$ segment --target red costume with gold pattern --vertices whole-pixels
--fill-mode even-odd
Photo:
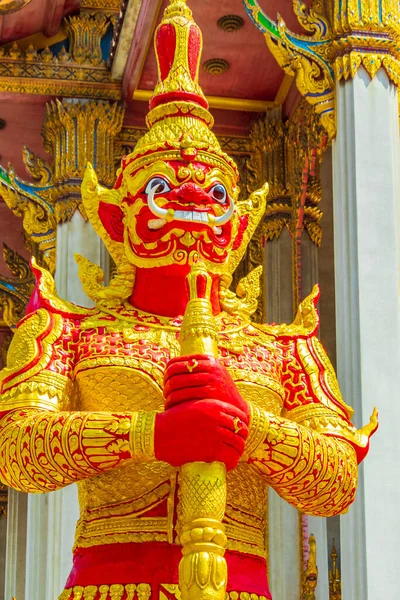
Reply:
[[[325,516],[340,514],[353,501],[357,484],[357,463],[364,458],[377,419],[358,432],[351,423],[351,410],[342,400],[333,368],[317,338],[317,290],[302,303],[292,326],[257,325],[251,322],[258,296],[258,269],[241,282],[237,296],[229,291],[230,279],[264,210],[267,188],[254,193],[247,201],[238,201],[237,172],[234,162],[222,152],[211,130],[212,119],[197,81],[202,37],[184,1],[176,0],[168,7],[155,36],[160,75],[148,116],[149,131],[122,163],[113,191],[99,187],[93,169],[88,166],[81,192],[87,215],[117,264],[117,273],[107,287],[102,286],[102,270],[82,257],[77,257],[84,289],[97,305],[94,309],[82,309],[58,298],[50,274],[34,265],[37,285],[27,316],[20,322],[9,351],[8,365],[1,374],[0,473],[3,482],[24,492],[48,492],[78,482],[80,507],[74,552],[74,566],[61,598],[115,600],[179,597],[178,569],[184,533],[179,468],[189,463],[223,463],[227,469],[227,494],[222,529],[226,534],[227,592],[246,592],[270,599],[266,574],[265,527],[268,486],[304,513]],[[181,357],[179,335],[189,295],[185,277],[198,257],[208,274],[210,300],[217,330],[218,358],[202,354]]]

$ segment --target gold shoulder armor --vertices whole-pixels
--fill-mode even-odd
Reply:
[[[13,337],[7,356],[7,365],[0,373],[0,411],[9,410],[16,408],[31,406],[53,410],[60,405],[60,401],[64,402],[68,393],[68,389],[71,384],[67,374],[69,365],[60,363],[59,372],[47,370],[53,359],[53,355],[57,353],[56,342],[61,338],[63,330],[63,317],[59,314],[54,314],[42,308],[21,320]],[[67,361],[66,352],[62,352],[63,360]]]

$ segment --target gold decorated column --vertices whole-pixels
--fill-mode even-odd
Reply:
[[[45,149],[53,158],[52,180],[55,188],[54,199],[56,210],[56,218],[58,223],[70,219],[77,207],[81,210],[81,196],[80,187],[87,162],[91,162],[96,170],[100,182],[107,186],[112,186],[115,180],[114,161],[114,146],[115,138],[122,126],[124,111],[120,105],[106,101],[63,99],[61,102],[57,100],[48,104],[42,130]]]
[[[316,264],[317,248],[321,245],[322,233],[321,223],[322,213],[319,206],[321,198],[321,187],[319,175],[319,166],[327,146],[327,135],[314,108],[302,99],[289,120],[283,121],[280,115],[270,110],[265,117],[254,123],[251,133],[252,157],[245,163],[250,175],[250,192],[260,186],[264,180],[269,181],[269,190],[265,212],[257,230],[249,245],[246,270],[251,270],[266,261],[264,280],[267,290],[268,307],[265,297],[256,314],[260,321],[266,318],[275,322],[290,321],[296,313],[298,305],[316,282]],[[281,293],[275,293],[278,287],[282,288]]]
[[[335,74],[337,80],[353,77],[362,64],[372,79],[380,68],[383,67],[392,81],[398,86],[400,82],[400,50],[398,41],[400,30],[399,8],[398,3],[391,0],[374,0],[370,1],[362,0],[336,0],[332,2],[326,2],[327,10],[332,27],[332,42],[331,49]]]
[[[28,248],[39,264],[49,269],[54,275],[56,265],[57,245],[57,235],[61,224],[70,221],[77,209],[85,216],[82,208],[80,187],[87,162],[91,162],[96,168],[100,181],[105,185],[111,187],[115,179],[115,168],[114,149],[115,139],[122,126],[124,111],[119,104],[101,100],[64,99],[47,104],[42,133],[45,149],[51,157],[51,162],[37,156],[26,147],[21,148],[26,169],[35,183],[24,181],[17,176],[12,166],[7,170],[0,168],[0,188],[3,199],[15,215],[22,218]]]
[[[54,219],[57,225],[56,279],[59,293],[80,305],[87,306],[87,298],[81,287],[75,262],[68,259],[71,251],[82,254],[96,264],[100,264],[106,274],[109,273],[109,258],[104,246],[98,238],[86,217],[81,198],[81,185],[87,162],[93,164],[98,174],[99,182],[108,187],[112,187],[115,180],[114,146],[115,138],[122,126],[124,111],[120,105],[109,101],[64,99],[47,104],[42,131],[45,149],[53,158],[51,174],[51,200],[54,211]]]

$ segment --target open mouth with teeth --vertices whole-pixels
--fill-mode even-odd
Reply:
[[[194,211],[187,205],[183,206],[172,202],[163,206],[168,213],[165,217],[155,217],[153,213],[147,205],[143,206],[136,218],[136,232],[140,239],[146,244],[158,241],[166,241],[173,235],[179,239],[187,232],[193,233],[197,239],[203,232],[205,241],[210,242],[221,248],[225,248],[229,243],[231,239],[232,229],[232,225],[231,221],[221,225],[214,224],[217,218],[211,207],[197,207]]]
[[[234,204],[232,200],[227,194],[225,189],[221,184],[217,184],[212,187],[212,193],[217,195],[217,201],[213,202],[213,197],[197,186],[184,186],[173,192],[165,180],[156,177],[151,179],[146,187],[147,199],[147,204],[143,205],[136,219],[136,232],[144,243],[153,243],[158,240],[167,241],[174,235],[178,239],[185,237],[185,246],[189,246],[191,239],[195,245],[195,239],[199,240],[202,232],[205,242],[214,244],[221,249],[226,247],[230,241],[232,228],[230,224],[234,211]],[[163,194],[172,192],[172,195],[183,194],[185,200],[179,196],[170,200]]]

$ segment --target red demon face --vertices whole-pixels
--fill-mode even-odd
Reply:
[[[188,163],[176,161],[166,162],[158,161],[150,167],[132,174],[124,173],[122,209],[123,213],[123,239],[126,254],[130,261],[137,266],[144,267],[163,266],[173,264],[188,264],[198,254],[208,263],[210,270],[217,272],[226,263],[239,227],[239,219],[236,213],[234,199],[237,195],[238,189],[233,187],[232,181],[221,170],[199,163]],[[100,204],[100,217],[105,224],[105,210],[108,214],[108,220],[118,217],[109,213],[110,208]],[[110,210],[115,213],[116,206]]]

